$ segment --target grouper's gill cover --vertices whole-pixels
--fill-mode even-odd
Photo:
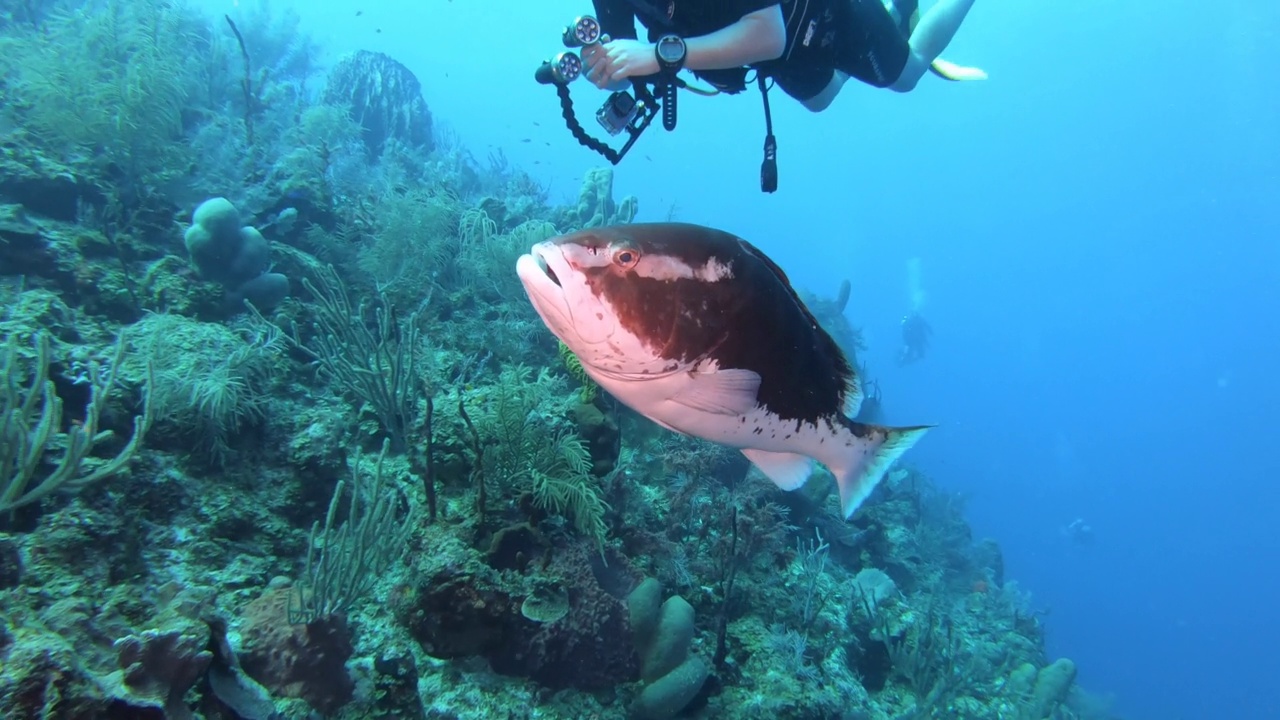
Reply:
[[[669,429],[736,447],[780,487],[791,490],[805,483],[814,459],[826,465],[837,479],[846,518],[869,495],[890,465],[925,433],[926,427],[890,428],[857,423],[848,418],[862,401],[856,374],[849,361],[796,295],[783,272],[757,248],[728,233],[695,225],[663,223],[597,228],[554,238],[537,245],[517,262],[517,271],[534,306],[550,330],[577,355],[589,375],[624,404]]]

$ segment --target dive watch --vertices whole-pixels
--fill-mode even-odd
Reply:
[[[655,46],[655,53],[660,70],[663,74],[675,76],[683,67],[686,57],[686,44],[682,38],[674,34],[666,34],[659,38]]]

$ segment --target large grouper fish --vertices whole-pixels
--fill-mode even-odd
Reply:
[[[519,258],[516,269],[531,302],[549,329],[578,357],[586,374],[622,403],[669,430],[735,447],[779,487],[790,491],[806,483],[815,460],[828,467],[838,483],[842,510],[847,519],[870,494],[893,462],[920,439],[929,427],[885,427],[852,421],[863,398],[858,379],[848,359],[799,298],[781,269],[758,249],[730,233],[692,224],[654,223],[593,228],[543,241]]]

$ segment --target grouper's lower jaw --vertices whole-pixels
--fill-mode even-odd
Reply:
[[[563,341],[567,332],[572,332],[573,326],[566,297],[558,279],[553,277],[547,264],[535,254],[526,254],[519,257],[516,264],[516,272],[524,287],[531,303],[547,327]]]

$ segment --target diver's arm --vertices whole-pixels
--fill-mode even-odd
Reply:
[[[775,59],[783,54],[786,44],[786,30],[780,3],[747,14],[730,26],[706,35],[685,39],[686,49],[685,68],[692,70],[711,70],[735,68]]]
[[[779,3],[748,13],[729,26],[703,36],[685,38],[686,50],[685,68],[692,70],[728,69],[779,58],[785,50],[786,31]],[[588,65],[587,77],[599,88],[615,88],[624,79],[655,75],[660,71],[654,44],[632,39],[611,39],[608,43],[583,50],[583,60]]]
[[[637,39],[634,10],[626,0],[593,0],[593,5],[602,34],[614,39]]]

